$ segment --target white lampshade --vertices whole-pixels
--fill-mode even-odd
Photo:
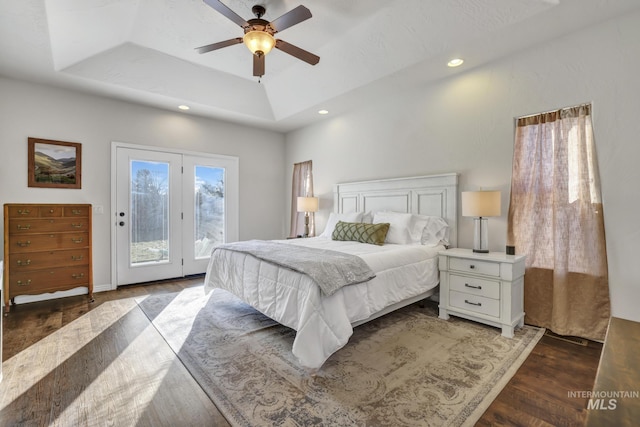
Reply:
[[[319,199],[316,197],[297,197],[297,212],[317,212],[319,205]]]
[[[469,217],[486,217],[501,216],[501,191],[473,191],[471,192],[462,192],[461,196],[462,206],[462,216]]]
[[[270,34],[264,31],[259,31],[256,30],[245,33],[243,39],[244,43],[250,51],[254,54],[260,50],[264,55],[268,54],[275,45],[275,41],[274,37]]]

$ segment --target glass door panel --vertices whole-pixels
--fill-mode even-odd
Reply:
[[[170,258],[169,223],[169,201],[170,197],[169,178],[169,170],[170,164],[166,162],[154,162],[139,160],[132,160],[130,166],[131,187],[130,202],[130,265],[134,266],[149,263],[157,263],[168,262]]]
[[[194,169],[194,191],[195,195],[194,202],[194,253],[195,259],[208,259],[214,246],[225,242],[225,220],[224,199],[225,195],[224,176],[225,172],[224,168],[196,165]]]

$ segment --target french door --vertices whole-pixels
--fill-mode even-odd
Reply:
[[[154,150],[125,144],[114,143],[113,154],[115,166],[112,170],[115,188],[114,205],[114,284],[121,285],[173,278],[205,272],[212,248],[217,244],[237,240],[238,162],[237,158],[204,154]]]

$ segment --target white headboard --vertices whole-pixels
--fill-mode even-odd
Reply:
[[[334,188],[334,211],[338,213],[378,211],[383,210],[437,216],[444,218],[450,226],[449,242],[452,247],[457,247],[457,223],[458,173],[446,174],[356,182],[336,184]]]

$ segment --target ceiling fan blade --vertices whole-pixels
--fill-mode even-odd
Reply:
[[[229,46],[242,43],[243,39],[239,37],[237,38],[231,39],[199,47],[195,48],[200,54],[206,53],[215,50],[223,48]]]
[[[255,55],[254,53],[253,58],[253,75],[256,76],[260,77],[264,75],[265,73],[265,55]]]
[[[275,47],[295,57],[312,65],[316,65],[321,58],[313,54],[294,45],[288,43],[282,40],[278,39],[276,43]]]
[[[310,10],[304,6],[300,5],[271,22],[270,22],[269,26],[276,32],[280,32],[303,21],[308,19],[312,17]]]
[[[205,3],[229,19],[241,27],[245,27],[249,25],[243,18],[238,15],[232,10],[218,0],[204,0]]]

